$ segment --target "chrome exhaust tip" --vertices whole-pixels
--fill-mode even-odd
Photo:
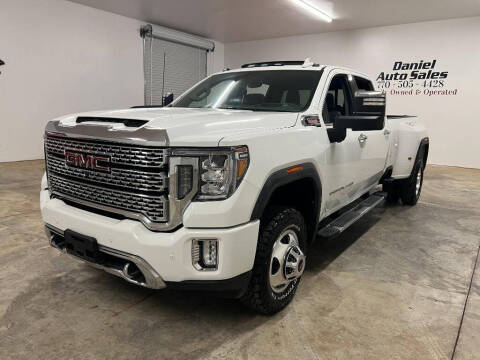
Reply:
[[[144,275],[143,274],[140,270],[134,263],[127,261],[124,266],[122,270],[124,276],[128,279],[133,281],[137,281],[141,278],[145,279]]]
[[[127,262],[124,266],[122,271],[125,277],[130,278],[131,278],[131,275],[129,274],[130,262]]]

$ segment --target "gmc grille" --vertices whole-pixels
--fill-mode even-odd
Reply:
[[[166,163],[166,149],[162,148],[112,143],[100,141],[78,139],[49,135],[45,136],[45,155],[49,186],[52,196],[107,211],[142,220],[146,226],[150,224],[168,222],[168,177]],[[110,161],[106,164],[102,164],[110,171],[100,171],[90,168],[68,165],[65,160],[65,152],[69,152],[99,156]]]

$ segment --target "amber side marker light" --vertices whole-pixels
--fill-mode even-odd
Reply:
[[[304,170],[303,169],[303,167],[301,166],[298,166],[291,168],[287,170],[287,172],[288,174],[300,171]]]
[[[249,162],[248,148],[246,147],[241,147],[236,149],[235,148],[237,163],[237,181],[241,180],[246,172],[247,168],[248,168]]]

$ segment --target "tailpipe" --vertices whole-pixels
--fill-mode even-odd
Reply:
[[[125,277],[126,278],[131,281],[138,282],[143,282],[145,279],[142,272],[140,270],[134,263],[127,261],[129,262],[126,262],[123,268],[122,272]]]

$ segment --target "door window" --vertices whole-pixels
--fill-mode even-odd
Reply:
[[[344,115],[350,115],[350,110],[351,106],[350,99],[350,95],[347,78],[343,73],[339,75],[335,75],[332,79],[323,105],[322,112],[323,118],[325,124],[333,124],[337,116]]]

